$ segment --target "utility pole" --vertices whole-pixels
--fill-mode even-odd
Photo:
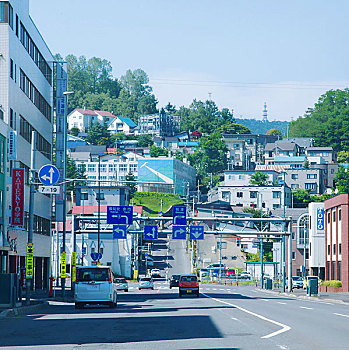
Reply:
[[[220,263],[219,270],[219,284],[221,284],[221,269],[222,265],[221,267],[222,263],[222,234],[220,234],[220,243],[219,258],[219,265]]]
[[[31,157],[30,180],[30,186],[29,209],[29,214],[28,237],[28,243],[33,243],[33,235],[34,213],[34,204],[35,184],[34,186],[35,180],[35,167],[36,145],[36,132],[32,130],[31,139]],[[30,300],[31,290],[33,286],[33,277],[29,278],[27,276],[26,281],[26,304],[30,306]]]
[[[98,246],[97,251],[99,255],[100,252],[100,198],[101,194],[100,181],[100,155],[98,155],[98,235],[97,239],[98,243]],[[98,258],[98,263],[100,262]]]
[[[304,267],[303,278],[305,278],[307,274],[306,271],[306,262],[307,246],[307,225],[305,222],[304,227]]]

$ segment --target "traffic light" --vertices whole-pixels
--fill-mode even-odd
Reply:
[[[237,236],[236,241],[237,247],[241,246],[240,245],[240,238],[238,237]]]

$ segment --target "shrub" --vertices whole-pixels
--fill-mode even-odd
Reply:
[[[321,285],[331,287],[335,287],[337,288],[342,287],[342,282],[338,280],[330,280],[326,281],[323,281],[321,284]]]

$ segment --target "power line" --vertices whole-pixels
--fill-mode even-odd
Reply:
[[[338,88],[347,88],[349,85],[339,84],[322,84],[300,83],[281,83],[259,82],[240,82],[218,81],[193,80],[175,79],[155,78],[150,80],[152,84],[165,85],[193,86],[227,86],[239,88],[250,88],[257,89],[255,88],[272,89],[311,89]]]

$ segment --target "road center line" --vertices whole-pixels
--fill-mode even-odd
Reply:
[[[266,321],[276,325],[282,327],[281,329],[277,331],[261,337],[261,338],[265,339],[270,338],[290,330],[292,328],[289,326],[281,323],[267,318],[267,317],[258,314],[243,308],[237,305],[221,300],[218,299],[205,294],[206,293],[201,293],[206,297],[212,299],[218,302],[226,304],[236,308],[244,312]]]
[[[286,305],[288,303],[280,302],[276,302],[279,304]]]
[[[300,308],[310,310],[314,309],[313,308],[303,307],[305,306],[300,306]]]
[[[336,315],[344,317],[348,317],[349,319],[349,315],[340,314],[338,313],[333,313]]]

